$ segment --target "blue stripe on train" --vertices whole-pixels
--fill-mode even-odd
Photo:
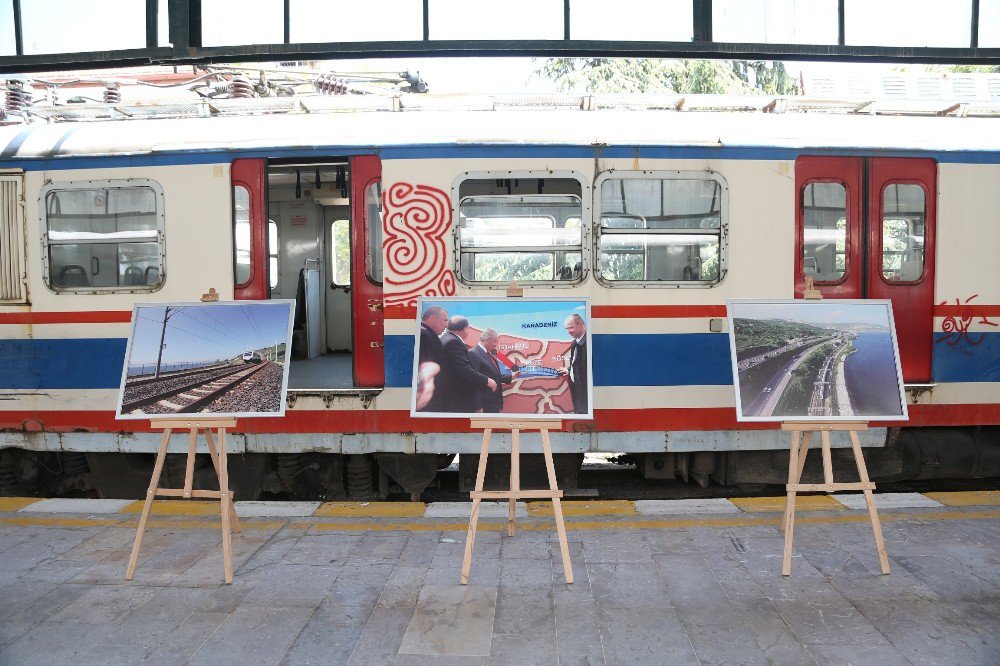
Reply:
[[[934,333],[932,373],[935,382],[1000,382],[1000,332],[992,332],[960,334],[954,333]]]
[[[732,376],[728,336],[706,333],[702,334],[641,334],[593,335],[593,369],[595,386],[665,386],[688,385],[732,385]],[[392,335],[385,338],[386,387],[403,387],[411,385],[414,340],[412,336]]]
[[[122,338],[92,338],[88,339],[0,339],[0,389],[46,389],[119,388],[127,340]]]
[[[718,334],[623,334],[594,336],[594,383],[598,386],[724,385],[732,383],[727,336]],[[92,338],[88,339],[0,339],[0,389],[118,388],[127,340],[120,338]],[[960,338],[955,334],[935,333],[933,376],[935,382],[1000,382],[1000,332],[975,334]],[[385,338],[386,387],[410,387],[414,340],[412,336],[390,335]]]

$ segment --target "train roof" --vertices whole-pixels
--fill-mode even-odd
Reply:
[[[64,122],[19,123],[0,127],[0,165],[9,168],[34,161],[76,157],[176,155],[195,153],[259,153],[271,150],[297,150],[353,153],[394,147],[415,148],[438,146],[668,146],[710,148],[764,148],[981,153],[1000,152],[1000,125],[995,117],[957,117],[953,115],[898,115],[850,112],[812,100],[812,108],[761,106],[760,98],[752,105],[698,106],[681,97],[668,100],[619,98],[619,105],[586,103],[594,98],[564,97],[562,107],[541,99],[518,104],[477,103],[473,100],[424,96],[407,107],[376,99],[382,110],[373,107],[370,99],[327,101],[323,109],[305,110],[301,103],[275,112],[280,100],[226,100],[232,102],[260,102],[254,116],[231,111],[242,107],[214,102],[216,110],[196,117],[150,117],[125,120],[93,119]],[[564,100],[576,100],[574,108]]]

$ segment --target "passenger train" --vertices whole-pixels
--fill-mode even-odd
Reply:
[[[562,482],[572,487],[584,451],[629,453],[645,477],[745,485],[784,482],[788,441],[775,424],[737,423],[725,316],[727,298],[800,298],[810,276],[825,297],[892,300],[909,404],[909,422],[876,424],[862,439],[875,480],[1000,475],[1000,121],[987,117],[741,110],[690,111],[633,99],[626,105],[479,104],[427,97],[415,105],[314,110],[295,113],[231,112],[205,117],[69,121],[0,125],[0,493],[92,492],[107,497],[142,495],[158,438],[143,421],[115,421],[115,405],[134,303],[192,301],[214,287],[222,299],[297,299],[287,411],[283,418],[241,419],[232,438],[231,475],[238,496],[367,497],[402,491],[418,496],[457,453],[462,487],[468,488],[479,443],[466,421],[408,416],[418,296],[497,296],[516,278],[527,296],[588,296],[592,304],[594,417],[552,435]]]

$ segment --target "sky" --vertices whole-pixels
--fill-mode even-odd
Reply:
[[[164,337],[165,345],[162,362],[169,363],[210,361],[231,358],[244,352],[287,341],[290,303],[279,302],[271,304],[225,304],[174,306],[140,304],[137,308],[129,366],[156,363],[165,307],[170,307],[170,312]]]
[[[447,300],[423,299],[421,311],[431,305],[440,305],[448,311],[450,316],[462,315],[468,318],[472,326],[480,330],[488,327],[493,328],[501,334],[544,340],[557,340],[568,341],[572,338],[565,330],[563,323],[567,316],[574,313],[580,314],[586,320],[586,302],[581,299],[570,299],[561,301],[504,299],[495,300],[467,299]],[[550,323],[555,322],[555,327],[523,327],[522,323]]]
[[[21,0],[25,54],[145,47],[145,0]],[[972,0],[845,0],[847,44],[960,47],[968,45]],[[422,0],[368,0],[356,3],[327,0],[290,0],[292,43],[420,39],[422,35]],[[562,39],[563,0],[506,0],[501,4],[481,0],[429,0],[430,39]],[[835,43],[837,0],[714,0],[713,29],[716,40],[806,43]],[[530,58],[416,58],[392,60],[340,61],[328,63],[329,69],[340,71],[419,71],[435,93],[538,93],[551,91],[552,84],[532,75],[542,61]],[[690,41],[692,0],[616,0],[611,6],[604,0],[571,0],[570,26],[573,39]],[[240,43],[280,43],[283,38],[283,0],[202,0],[204,46]],[[980,47],[1000,47],[1000,0],[980,0]],[[0,55],[14,54],[12,2],[0,0]],[[825,72],[845,66],[825,63],[789,63],[791,74]],[[160,0],[160,45],[168,45],[166,1]],[[870,71],[892,71],[893,64],[867,65]]]
[[[857,323],[888,328],[888,310],[885,304],[880,302],[860,303],[851,304],[825,301],[816,302],[800,300],[793,304],[785,303],[750,303],[730,302],[730,314],[735,318],[768,319],[780,319],[798,321],[820,325],[848,323],[853,324]]]

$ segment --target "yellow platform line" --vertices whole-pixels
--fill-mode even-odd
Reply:
[[[923,493],[923,495],[944,505],[949,506],[1000,506],[1000,491],[963,491],[959,492],[933,492]]]
[[[786,505],[787,497],[783,496],[773,497],[730,498],[730,502],[745,512],[784,512]],[[796,495],[796,510],[809,511],[832,510],[846,510],[845,506],[832,497],[825,495]]]
[[[183,500],[154,500],[150,515],[167,516],[219,516],[221,511],[221,503],[217,501]],[[132,503],[120,509],[117,513],[128,514],[142,513],[144,502],[140,500]]]
[[[397,518],[414,517],[418,518],[423,517],[426,509],[426,504],[419,502],[387,502],[375,501],[373,502],[327,502],[320,505],[316,510],[313,515],[317,517],[382,517]]]
[[[778,527],[782,516],[753,515],[747,514],[722,517],[567,521],[566,527],[568,531],[645,529],[729,528],[768,525]],[[274,529],[289,525],[309,527],[310,531],[419,531],[466,532],[467,522],[356,522],[336,521],[317,523],[306,522],[301,519],[291,519],[287,521],[240,521],[245,530]],[[124,516],[120,518],[65,518],[34,516],[0,517],[0,524],[23,526],[80,527],[111,526],[135,529],[138,521]],[[909,520],[928,521],[961,520],[1000,520],[1000,510],[901,512],[891,511],[880,511],[880,518],[885,522]],[[845,512],[838,515],[817,515],[796,517],[796,524],[868,523],[869,516],[856,512]],[[154,520],[148,522],[148,527],[166,529],[217,529],[222,526],[219,520],[200,520],[184,519],[172,520]],[[556,531],[550,520],[524,520],[518,523],[518,529],[526,531]],[[506,522],[480,521],[480,529],[492,531],[506,531]]]
[[[626,516],[637,515],[634,502],[627,500],[575,501],[570,500],[561,502],[562,509],[565,516],[610,516],[617,515]],[[546,501],[534,501],[526,503],[526,509],[530,517],[553,516],[552,502]]]
[[[39,502],[42,498],[5,497],[4,497],[0,498],[0,512],[13,512],[35,503]]]

